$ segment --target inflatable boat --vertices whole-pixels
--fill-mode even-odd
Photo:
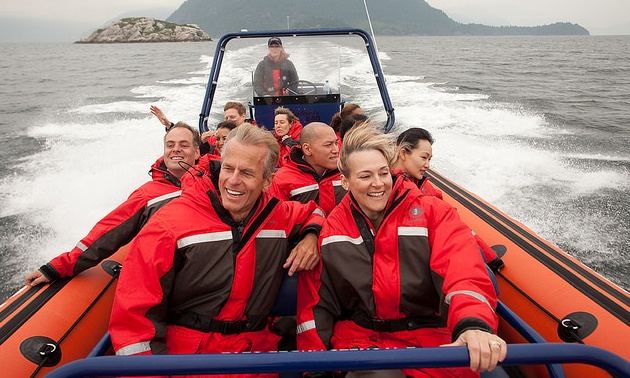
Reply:
[[[495,371],[481,376],[542,377],[630,377],[630,350],[624,344],[630,337],[630,295],[589,268],[482,199],[467,191],[436,171],[429,172],[433,184],[443,192],[445,200],[456,208],[461,218],[502,257],[505,266],[495,274],[499,296],[500,336],[508,342],[508,356]],[[400,350],[247,353],[243,354],[145,356],[118,357],[113,355],[106,330],[118,270],[126,252],[124,247],[112,259],[71,279],[20,291],[0,307],[0,354],[3,365],[3,375],[11,377],[56,377],[169,375],[188,374],[275,372],[296,376],[305,371],[337,371],[415,367],[468,366],[467,348],[412,348]],[[395,128],[394,112],[373,40],[367,32],[359,29],[322,29],[231,33],[218,40],[199,121],[199,128],[202,133],[221,119],[222,101],[246,95],[230,92],[230,78],[242,80],[242,69],[256,67],[252,58],[242,52],[266,43],[270,36],[281,37],[286,46],[291,46],[292,58],[304,65],[313,62],[311,67],[301,67],[301,76],[311,80],[299,80],[289,93],[278,95],[260,95],[251,91],[250,116],[261,126],[272,128],[273,110],[279,106],[289,107],[304,124],[313,121],[327,122],[348,101],[361,103],[365,98],[380,98],[383,108],[368,110],[374,120],[383,122],[386,133]],[[366,69],[366,81],[373,83],[373,92],[350,96],[343,92],[350,85],[342,83],[343,67],[351,63]],[[295,314],[295,279],[287,278],[283,284],[273,315]],[[357,56],[342,57],[340,47],[354,46],[365,52],[365,66]]]
[[[2,377],[40,377],[57,367],[71,361],[86,357],[107,331],[109,316],[121,264],[127,252],[127,247],[123,247],[115,254],[101,264],[70,279],[60,279],[51,284],[23,288],[11,297],[0,306],[0,360],[2,364]]]

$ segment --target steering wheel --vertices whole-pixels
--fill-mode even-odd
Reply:
[[[294,95],[305,95],[316,94],[317,92],[317,86],[311,82],[306,80],[299,80],[291,82],[287,85],[287,90],[289,94]],[[296,85],[297,85],[297,90],[301,89],[301,93],[299,93],[291,89],[290,87]],[[307,91],[304,88],[304,87],[311,89]],[[308,88],[312,86],[312,89]]]

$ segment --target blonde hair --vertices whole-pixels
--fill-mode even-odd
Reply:
[[[376,128],[373,123],[368,121],[364,123],[357,125],[350,130],[344,137],[338,161],[338,167],[340,172],[345,176],[349,176],[348,160],[350,155],[355,152],[370,150],[375,150],[381,153],[386,159],[390,167],[395,157],[395,142],[390,134],[386,134]]]
[[[264,145],[267,147],[268,153],[263,166],[263,177],[266,178],[273,174],[279,158],[279,145],[276,139],[270,131],[253,125],[249,123],[244,123],[231,131],[226,138],[226,141],[222,150],[222,159],[226,149],[226,147],[231,140],[236,140],[241,143],[247,145]]]

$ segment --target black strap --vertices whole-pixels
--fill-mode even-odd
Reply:
[[[407,330],[413,330],[423,328],[431,328],[440,327],[440,319],[434,316],[420,316],[408,317],[399,319],[387,320],[372,318],[364,312],[354,312],[350,318],[353,322],[362,327],[368,329],[378,332],[395,332]]]
[[[189,312],[185,313],[168,313],[168,324],[181,326],[203,332],[216,332],[224,335],[237,334],[245,332],[253,332],[262,330],[268,325],[268,316],[249,316],[246,320],[232,321],[225,321],[214,319],[211,317]]]
[[[351,211],[356,224],[362,238],[370,256],[373,264],[373,257],[375,252],[375,248],[374,237],[369,226],[365,217],[360,209],[351,202]],[[354,199],[352,193],[348,194]]]
[[[280,202],[276,197],[272,197],[265,207],[261,212],[251,224],[243,235],[241,239],[236,248],[235,254],[239,254],[238,253],[258,230],[258,229],[268,217],[278,203]]]
[[[170,173],[168,170],[166,165],[164,161],[162,160],[159,165],[156,169],[157,170],[163,173],[161,177],[168,181],[172,184],[178,187],[181,187],[181,181]],[[153,171],[153,167],[149,172],[150,175]]]

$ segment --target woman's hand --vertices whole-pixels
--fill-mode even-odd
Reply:
[[[480,372],[491,371],[496,367],[497,363],[505,359],[507,352],[506,342],[499,337],[486,331],[478,330],[467,330],[462,333],[455,342],[441,346],[467,346],[469,353],[471,370]]]

